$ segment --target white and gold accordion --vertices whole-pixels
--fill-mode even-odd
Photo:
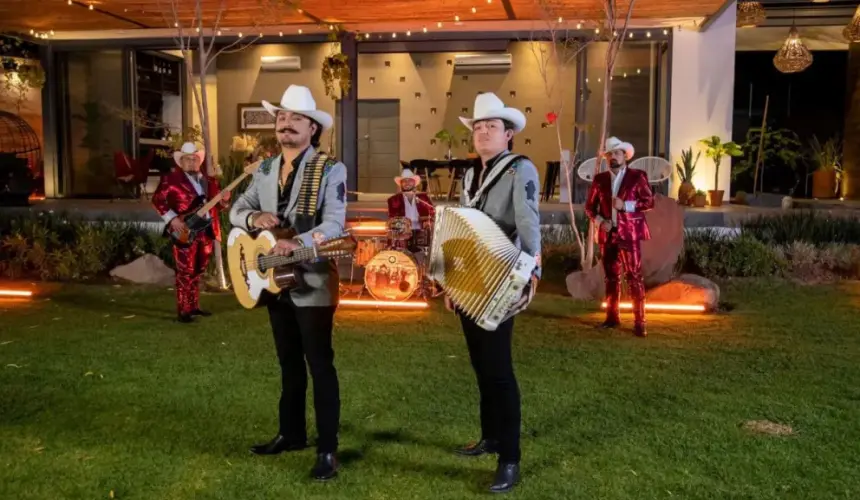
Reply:
[[[517,308],[517,303],[523,298],[525,289],[532,277],[536,264],[535,258],[520,250],[491,218],[478,209],[459,207],[441,207],[437,210],[429,264],[428,277],[437,282],[460,311],[485,330],[495,331],[499,325],[525,308],[531,300],[531,294],[526,302]]]

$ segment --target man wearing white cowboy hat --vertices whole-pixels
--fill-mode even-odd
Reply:
[[[203,201],[217,195],[220,190],[218,180],[202,173],[200,168],[205,160],[205,152],[191,142],[186,142],[173,156],[178,168],[162,178],[152,198],[153,205],[166,224],[165,232],[179,233],[187,229],[183,218],[178,216],[187,214],[196,208]],[[187,246],[174,245],[174,253],[178,317],[178,321],[184,323],[192,322],[194,316],[210,316],[209,312],[199,309],[199,284],[201,275],[205,272],[213,247],[213,240],[220,240],[220,224],[216,205],[204,217],[213,221],[206,231],[200,234]],[[230,195],[228,191],[220,202],[221,208],[226,208],[229,203]]]
[[[404,168],[400,176],[395,176],[394,181],[400,188],[400,192],[388,198],[387,202],[388,208],[388,220],[402,216],[410,220],[413,238],[408,245],[412,251],[417,250],[416,238],[419,231],[432,221],[435,215],[435,207],[427,194],[418,191],[421,181],[421,177],[408,168]]]
[[[620,324],[619,308],[621,271],[623,266],[633,305],[634,319],[634,335],[642,337],[647,336],[645,322],[645,292],[641,266],[641,241],[651,239],[644,212],[653,209],[654,199],[646,173],[641,170],[628,168],[627,164],[634,155],[634,146],[613,136],[606,140],[604,155],[609,165],[609,171],[595,175],[589,190],[585,207],[586,215],[599,226],[598,242],[601,246],[602,261],[605,273],[605,286],[607,313],[603,328],[614,328]]]
[[[507,107],[493,92],[477,95],[472,118],[460,117],[461,122],[471,131],[474,147],[480,157],[480,163],[468,170],[464,176],[460,204],[480,210],[492,218],[521,250],[536,258],[539,264],[541,247],[538,193],[539,179],[537,169],[527,157],[510,153],[513,136],[525,127],[526,119],[521,111]],[[490,491],[499,493],[510,491],[519,480],[521,411],[519,390],[512,364],[512,341],[514,317],[500,324],[496,331],[486,331],[464,314],[463,315],[446,296],[446,307],[457,311],[466,339],[480,394],[481,440],[456,451],[461,455],[477,456],[489,453],[498,453],[498,465]],[[521,307],[525,307],[534,295],[540,273],[538,266],[529,286],[524,290]]]
[[[309,88],[290,84],[278,106],[263,100],[262,104],[276,119],[275,132],[282,154],[266,160],[254,174],[252,182],[232,207],[230,218],[233,225],[250,231],[277,227],[293,229],[297,234],[295,238],[278,240],[272,253],[287,256],[296,248],[314,246],[316,238],[333,238],[342,234],[345,225],[347,172],[344,164],[318,150],[322,131],[332,126],[332,116],[318,109]],[[333,320],[338,301],[339,278],[334,261],[324,260],[302,265],[305,287],[282,293],[267,305],[282,376],[282,390],[279,408],[279,432],[270,442],[252,447],[252,452],[263,456],[307,448],[305,405],[307,386],[306,360],[313,380],[316,421],[319,436],[317,443],[317,459],[310,475],[319,481],[334,478],[338,467],[336,456],[340,415],[339,383],[333,360],[332,338]]]

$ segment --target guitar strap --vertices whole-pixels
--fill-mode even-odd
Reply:
[[[310,230],[317,225],[317,207],[322,180],[328,168],[335,164],[336,160],[323,152],[318,152],[305,164],[301,184],[296,205],[295,228],[297,232],[302,233]]]
[[[498,160],[485,177],[483,183],[474,191],[467,189],[465,199],[465,207],[474,208],[498,181],[501,177],[518,159],[523,158],[523,155],[509,154]],[[481,173],[480,169],[473,169],[472,189],[479,181],[478,177]]]

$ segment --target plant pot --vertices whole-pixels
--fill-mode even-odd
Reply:
[[[836,184],[837,180],[836,171],[832,170],[817,170],[812,173],[812,197],[819,199],[828,199],[836,197]]]
[[[693,184],[689,181],[685,181],[679,186],[678,195],[678,203],[682,205],[690,205],[695,195],[696,190]]]
[[[724,191],[722,190],[709,190],[707,193],[708,201],[708,205],[712,207],[718,207],[722,206]]]
[[[692,201],[693,206],[697,208],[702,208],[706,206],[706,203],[707,199],[706,195],[701,194],[694,194]]]

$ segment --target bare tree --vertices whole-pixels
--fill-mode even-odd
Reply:
[[[221,35],[221,25],[224,15],[228,8],[228,0],[220,0],[211,26],[205,26],[203,7],[203,0],[168,0],[169,10],[162,9],[166,23],[176,29],[175,40],[183,56],[188,81],[192,83],[191,88],[199,118],[202,139],[210,174],[214,174],[216,164],[211,145],[210,122],[207,90],[206,86],[207,72],[219,55],[243,50],[262,38],[263,32],[257,32],[257,25],[249,27],[255,31],[251,33],[237,33],[235,41],[216,48],[216,41]],[[220,245],[215,245],[214,258],[219,283],[222,289],[227,289],[227,283],[223,265],[223,258]],[[194,13],[192,19],[183,19],[180,13],[181,7],[193,3]],[[192,55],[196,48],[199,75],[195,79],[192,65],[193,59]],[[199,81],[199,90],[194,83]]]
[[[634,6],[636,0],[631,0],[624,18],[620,18],[621,13],[616,0],[602,0],[605,19],[605,25],[603,29],[604,38],[608,39],[608,46],[605,54],[602,120],[600,131],[600,140],[597,153],[598,160],[595,165],[595,177],[599,171],[604,151],[609,121],[609,116],[611,105],[611,91],[613,74],[617,57],[627,36],[628,29]],[[583,270],[590,269],[595,264],[594,245],[595,229],[593,221],[589,221],[589,228],[585,246],[586,250],[583,261]],[[602,29],[597,27],[596,31]]]
[[[538,66],[539,73],[543,82],[546,98],[550,103],[551,109],[547,119],[555,127],[562,174],[567,180],[566,184],[570,222],[580,253],[581,264],[585,267],[585,242],[577,226],[572,185],[573,181],[571,159],[576,157],[577,144],[575,139],[571,156],[565,158],[560,121],[564,115],[567,102],[571,94],[570,89],[564,88],[568,80],[564,78],[564,73],[576,60],[582,51],[586,49],[591,40],[576,37],[569,29],[569,24],[555,12],[548,0],[536,0],[536,5],[539,10],[544,27],[531,35],[530,48]],[[536,38],[544,39],[548,37],[549,42],[535,41]]]

